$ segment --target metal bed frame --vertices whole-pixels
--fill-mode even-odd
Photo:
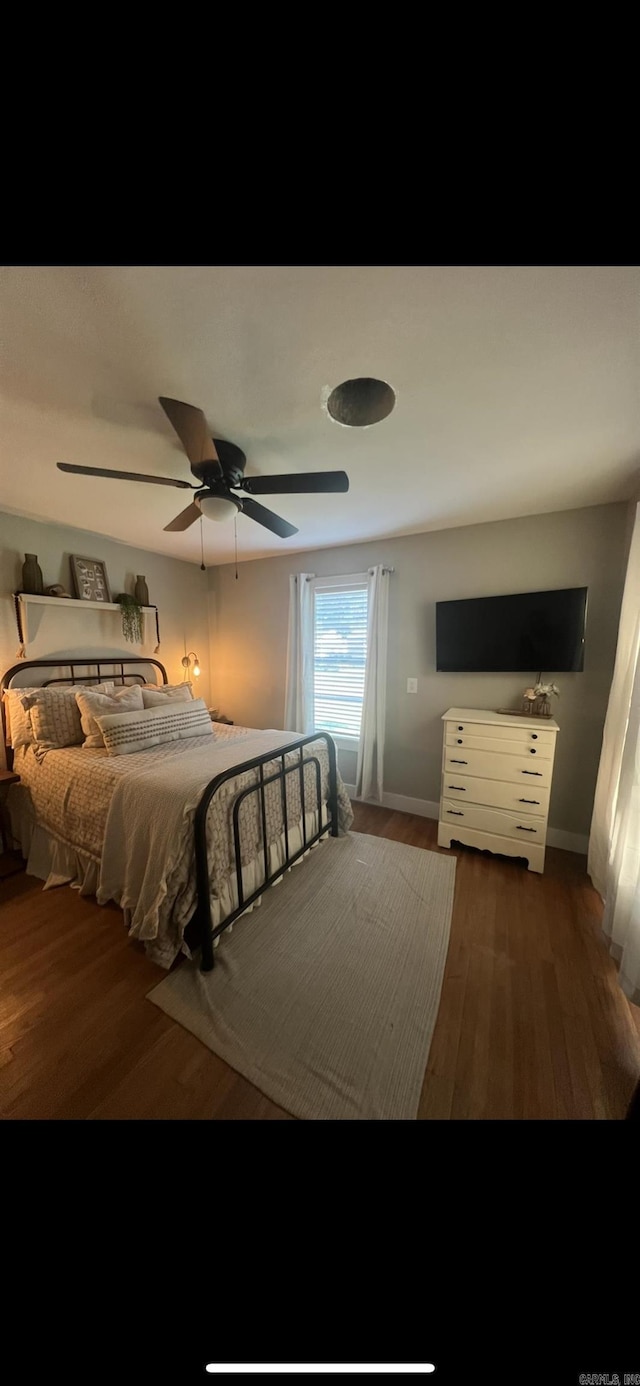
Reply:
[[[196,809],[194,823],[197,906],[189,925],[201,945],[201,971],[208,972],[214,968],[214,940],[241,915],[276,881],[317,842],[327,835],[338,836],[338,803],[336,749],[332,736],[325,732],[316,732],[229,768],[215,777],[206,785]],[[241,790],[233,800],[232,819],[238,906],[214,928],[212,924],[207,848],[207,815],[212,799],[224,783],[252,770],[258,770],[256,782]],[[145,682],[142,673],[125,672],[124,665],[153,666],[160,670],[165,686],[168,681],[165,667],[154,658],[106,657],[100,658],[66,658],[23,661],[11,667],[0,679],[0,705],[3,735],[9,768],[13,763],[13,752],[7,745],[3,695],[16,675],[30,669],[52,668],[70,671],[59,677],[47,679],[37,686],[46,687],[57,684],[87,685],[107,679],[125,684],[128,679]],[[242,876],[242,848],[240,828],[240,808],[251,794],[259,795],[265,878],[258,888],[245,898]],[[274,783],[280,783],[285,847],[285,859],[275,872],[269,872],[269,845],[267,841],[265,788]],[[290,852],[286,784],[286,776],[299,775],[302,834],[302,846],[294,852]],[[304,748],[320,741],[326,742],[329,766],[328,821],[322,824],[321,766],[317,755],[305,755]],[[306,826],[305,768],[309,765],[315,765],[315,808],[319,826],[313,834],[308,836]],[[278,762],[278,769],[265,776],[265,766]],[[285,758],[296,752],[298,758],[287,766]],[[77,677],[77,668],[97,671]],[[108,667],[120,673],[100,672]]]
[[[214,968],[214,939],[232,923],[272,884],[313,845],[328,833],[338,836],[336,752],[332,737],[326,731],[312,734],[235,766],[218,775],[206,786],[196,810],[194,826],[195,832],[196,876],[198,899],[197,913],[202,947],[201,970],[206,973]],[[211,916],[206,835],[207,813],[212,798],[223,783],[253,769],[259,770],[257,782],[240,791],[233,804],[233,826],[238,905],[216,928],[212,927]],[[242,804],[248,796],[255,793],[260,795],[260,804],[265,878],[262,884],[245,899],[243,890],[239,814]],[[269,874],[265,800],[266,785],[280,783],[285,843],[285,862],[274,872]],[[290,774],[299,774],[303,846],[294,853],[290,853],[286,787],[286,777]],[[329,762],[328,823],[322,824],[321,766],[317,756],[304,754],[304,747],[322,740],[326,742]],[[311,835],[306,835],[305,766],[315,764],[316,810],[320,827]],[[277,761],[281,763],[275,772],[265,777],[264,766]],[[300,754],[297,762],[286,766],[286,755],[296,751]]]

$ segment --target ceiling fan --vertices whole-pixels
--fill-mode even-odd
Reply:
[[[197,492],[191,503],[164,528],[170,532],[186,530],[203,515],[213,520],[222,520],[240,511],[281,538],[286,538],[298,533],[297,528],[254,500],[255,495],[345,492],[349,489],[348,475],[343,471],[275,475],[244,478],[246,455],[237,445],[210,436],[203,410],[172,398],[160,397],[159,402],[181,441],[198,484],[146,474],[59,463],[58,468],[64,472],[142,482],[193,490]],[[238,499],[232,492],[242,490],[247,494]]]

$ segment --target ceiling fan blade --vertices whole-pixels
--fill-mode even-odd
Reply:
[[[252,495],[346,492],[349,488],[349,479],[344,471],[246,477],[242,479],[241,488]]]
[[[283,539],[298,533],[298,529],[265,507],[250,499],[243,499],[242,506],[242,512]]]
[[[217,462],[218,476],[223,477],[222,467],[212,437],[210,436],[204,413],[201,409],[167,397],[159,397],[159,401],[180,440],[191,463]]]
[[[61,463],[57,463],[57,467],[64,472],[85,475],[144,482],[169,486],[185,489],[199,489],[190,483],[180,480],[132,472],[83,466]]]
[[[201,512],[198,506],[193,502],[176,516],[164,529],[167,532],[174,532],[183,531],[187,529],[201,517]]]

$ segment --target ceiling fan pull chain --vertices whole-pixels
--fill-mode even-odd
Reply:
[[[203,517],[201,513],[200,519],[201,541],[201,564],[200,566],[202,571],[206,571],[205,566],[204,559],[203,536]]]
[[[238,580],[237,559],[237,511],[234,520],[234,526],[235,548],[235,579]]]

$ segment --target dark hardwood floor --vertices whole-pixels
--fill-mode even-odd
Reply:
[[[617,983],[616,970],[600,931],[601,904],[586,875],[583,857],[549,848],[544,876],[533,874],[514,861],[459,848],[451,936],[440,1007],[418,1114],[425,1119],[622,1119],[640,1072],[640,1010],[628,1003]],[[281,1110],[145,998],[162,974],[128,938],[116,906],[102,908],[67,887],[43,893],[40,882],[21,874],[0,881],[0,1115],[4,1118],[139,1118],[289,1119]],[[436,822],[383,809],[355,804],[355,829],[436,851]]]

